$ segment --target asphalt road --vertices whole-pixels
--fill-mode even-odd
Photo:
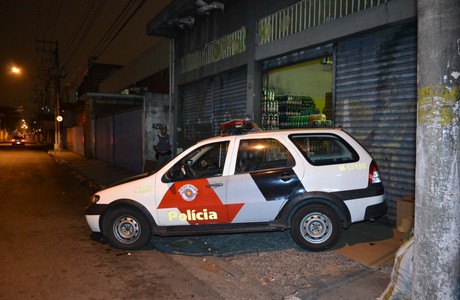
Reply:
[[[302,250],[292,240],[288,231],[269,233],[239,234],[181,237],[153,237],[147,247],[139,251],[130,252],[117,250],[108,246],[104,238],[91,234],[84,218],[84,210],[92,191],[76,172],[39,147],[28,144],[24,147],[0,146],[0,256],[0,265],[3,272],[0,282],[0,299],[229,299],[272,299],[279,300],[316,299],[320,300],[353,299],[375,299],[383,292],[389,281],[391,266],[385,266],[375,271],[333,251],[314,253]],[[343,247],[348,242],[346,236],[339,243],[338,247]]]
[[[2,272],[0,283],[0,299],[189,299],[212,298],[217,299],[222,298],[211,289],[203,288],[203,283],[187,271],[169,255],[154,249],[131,253],[112,249],[102,242],[92,241],[83,213],[91,192],[43,151],[29,146],[24,148],[0,147],[0,264]]]

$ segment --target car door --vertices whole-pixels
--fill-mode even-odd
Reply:
[[[293,192],[301,188],[301,183],[294,169],[296,163],[295,159],[285,145],[275,138],[241,138],[238,147],[238,152],[236,158],[235,168],[233,176],[229,176],[227,184],[227,204],[245,202],[244,206],[233,221],[234,223],[241,222],[252,222],[269,221],[274,219],[285,202]]]
[[[229,147],[229,141],[223,141],[208,144],[195,148],[172,166],[165,174],[162,179],[162,184],[167,186],[167,190],[162,197],[157,207],[158,218],[161,226],[186,225],[223,224],[232,222],[234,215],[241,209],[242,204],[232,204],[230,208],[231,214],[227,212],[228,207],[226,204],[226,193],[228,177],[223,175]]]

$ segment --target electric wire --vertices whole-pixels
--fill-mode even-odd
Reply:
[[[80,33],[82,28],[84,28],[84,23],[85,25],[86,21],[90,15],[90,13],[92,10],[96,2],[92,1],[87,3],[87,5],[84,10],[86,12],[86,11],[89,13],[87,13],[82,14],[78,23],[74,30],[70,39],[70,41],[66,48],[69,49],[73,49],[74,46],[73,46],[77,39]],[[67,63],[70,58],[70,52],[67,52],[67,54],[64,60]]]
[[[85,41],[88,37],[100,15],[106,2],[105,0],[98,1],[89,1],[80,20],[73,33],[69,43],[64,49],[69,49],[65,53],[62,66],[67,66],[76,57],[76,54],[85,43]],[[109,27],[98,41],[90,53],[89,58],[98,58],[106,51],[145,3],[147,0],[143,0],[135,7],[137,1],[128,1],[127,3]],[[44,27],[37,26],[37,30],[36,36],[42,35],[44,37],[50,36],[51,39],[55,33],[60,19],[63,0],[60,1],[57,10],[57,16],[51,29],[50,23],[53,6],[56,10],[56,2],[50,0],[46,18]],[[72,75],[76,81],[79,81],[87,70],[88,66],[87,60],[79,66]],[[46,9],[42,1],[39,1],[38,18],[38,26],[43,16],[43,11]]]
[[[138,5],[136,9],[123,24],[109,42],[101,51],[97,56],[99,56],[103,53],[105,52],[105,51],[115,39],[126,26],[129,22],[146,2],[146,0],[142,0],[142,2]]]
[[[130,15],[123,23],[121,26],[108,42],[106,44],[99,52],[95,52],[96,48],[91,54],[91,57],[96,57],[96,58],[100,57],[116,38],[126,26],[129,22],[146,2],[146,0],[142,0],[136,8]],[[77,78],[81,78],[87,70],[88,69],[82,69],[78,75],[77,74]],[[120,16],[124,15],[124,14],[123,10],[114,22],[114,24],[116,23]],[[109,27],[112,28],[113,26]]]
[[[85,18],[85,22],[87,23],[83,30],[78,40],[76,40],[75,44],[76,45],[71,48],[72,50],[68,52],[68,54],[66,57],[65,64],[67,64],[71,58],[73,58],[75,54],[83,44],[93,26],[99,15],[105,3],[105,0],[99,3],[90,19]],[[93,5],[91,8],[92,8],[93,11]]]
[[[129,1],[122,10],[122,11],[117,17],[113,23],[110,26],[94,48],[91,53],[95,56],[97,57],[96,53],[98,53],[98,48],[103,47],[102,45],[107,41],[112,33],[128,12],[134,4],[136,2],[130,1]]]
[[[57,13],[55,17],[55,21],[53,26],[51,30],[50,36],[50,40],[52,40],[57,26],[59,20],[61,15],[62,3],[63,0],[60,0],[58,7]]]

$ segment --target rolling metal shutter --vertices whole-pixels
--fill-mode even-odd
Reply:
[[[179,133],[179,147],[186,148],[192,145],[198,141],[206,137],[210,137],[212,134],[212,122],[213,88],[209,78],[189,84],[182,89],[182,109],[181,114],[182,118],[179,117],[178,126],[182,129]]]
[[[246,68],[231,72],[219,74],[214,82],[214,91],[213,124],[213,135],[220,135],[220,125],[224,122],[234,119],[243,118],[247,111],[246,93],[247,79]]]
[[[240,69],[218,74],[184,86],[181,88],[182,94],[182,104],[181,117],[183,118],[178,120],[179,125],[182,129],[179,142],[179,146],[185,149],[198,141],[212,136],[219,135],[220,131],[220,124],[230,120],[243,117],[247,110],[246,99],[246,68],[240,68]]]
[[[417,52],[416,23],[411,23],[393,27],[380,31],[345,40],[337,43],[336,60],[335,95],[335,125],[343,128],[361,142],[377,161],[385,187],[386,199],[389,205],[388,217],[394,221],[396,217],[396,201],[415,194],[416,125],[416,106],[417,102],[416,85],[417,68],[416,63]]]

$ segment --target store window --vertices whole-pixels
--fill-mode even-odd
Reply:
[[[264,129],[280,129],[314,127],[332,127],[332,94],[333,72],[333,60],[332,56],[324,57],[265,71],[264,78],[261,106],[262,116],[261,124]]]

